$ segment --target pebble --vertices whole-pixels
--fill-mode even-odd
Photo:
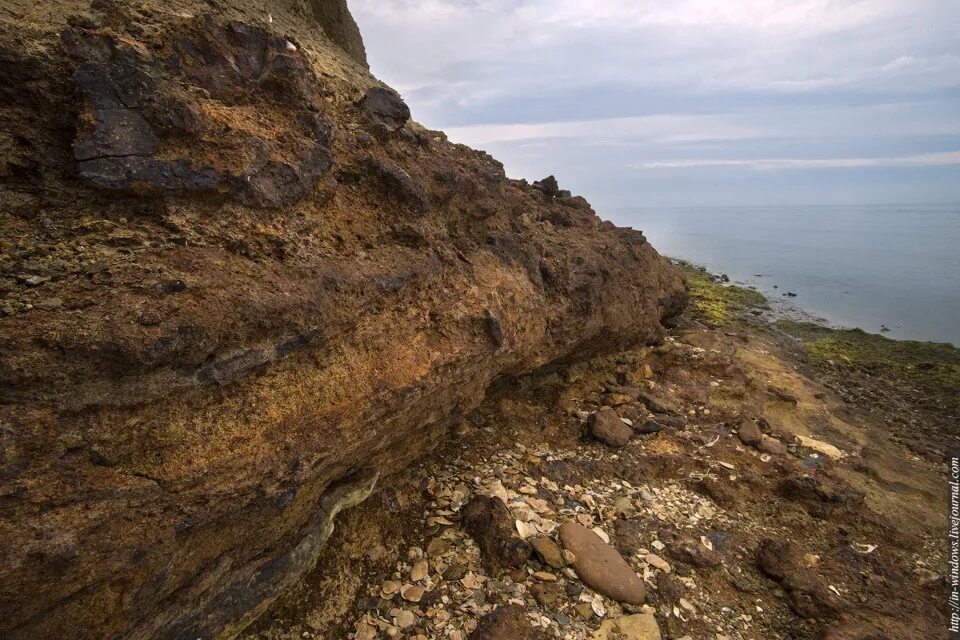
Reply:
[[[428,574],[429,568],[428,562],[425,560],[421,560],[412,567],[410,574],[410,580],[414,582],[419,582],[426,578]]]
[[[398,582],[393,580],[386,580],[381,585],[381,593],[387,596],[393,595],[399,591],[402,585]]]
[[[547,537],[539,536],[531,539],[530,541],[537,555],[545,564],[556,569],[560,569],[566,566],[568,563],[559,545],[551,539]]]
[[[441,538],[433,538],[428,542],[426,549],[426,553],[428,557],[435,558],[446,554],[450,549],[450,545]]]
[[[397,608],[390,611],[390,613],[397,627],[404,629],[413,626],[417,621],[416,615],[411,611]]]
[[[669,563],[659,556],[649,552],[644,559],[648,564],[665,573],[670,573],[671,569]]]
[[[424,593],[424,588],[416,585],[405,585],[401,590],[401,598],[410,602],[420,602]]]

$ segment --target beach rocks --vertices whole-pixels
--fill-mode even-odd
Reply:
[[[757,449],[761,452],[776,456],[783,456],[788,454],[787,446],[782,442],[776,438],[767,435],[763,435],[761,440],[757,446]]]
[[[574,569],[583,582],[598,592],[618,601],[630,604],[642,604],[645,598],[645,587],[643,581],[617,551],[598,537],[594,532],[575,522],[566,522],[560,527],[559,536],[564,548],[572,552],[576,557],[573,563]]]
[[[593,635],[591,640],[661,640],[662,637],[659,626],[653,614],[637,614],[603,621],[600,627]]]
[[[493,570],[505,567],[521,567],[530,557],[532,550],[530,543],[520,538],[515,532],[515,521],[501,498],[478,495],[473,497],[463,510],[463,526],[480,548],[485,565]]]
[[[749,419],[745,419],[740,424],[738,428],[738,436],[743,443],[749,446],[754,446],[760,443],[764,436],[756,421]]]
[[[381,126],[390,131],[396,131],[404,126],[411,116],[410,110],[398,93],[391,89],[384,87],[373,87],[367,91],[360,103],[361,107],[371,122]]]
[[[589,432],[592,437],[610,447],[618,448],[627,445],[634,431],[623,422],[615,410],[609,407],[602,407],[589,417]]]
[[[541,631],[532,627],[522,607],[515,605],[504,605],[481,618],[474,632],[469,636],[469,640],[540,640],[543,636]]]
[[[563,551],[558,544],[548,537],[539,536],[535,537],[530,540],[531,544],[537,555],[545,564],[556,569],[560,569],[566,566],[567,562],[564,556]]]

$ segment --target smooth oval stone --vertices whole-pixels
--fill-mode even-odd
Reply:
[[[596,534],[579,524],[571,521],[563,524],[559,531],[560,540],[564,548],[574,553],[576,558],[572,566],[582,581],[597,592],[620,602],[638,605],[645,601],[645,586],[643,581],[615,549],[601,540]]]

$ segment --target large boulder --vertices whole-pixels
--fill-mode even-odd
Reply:
[[[364,499],[387,476],[433,448],[483,397],[491,382],[543,366],[662,338],[663,322],[680,311],[687,295],[680,275],[639,233],[602,222],[582,199],[550,198],[526,183],[506,179],[500,163],[410,122],[386,135],[371,136],[363,98],[379,83],[304,16],[300,3],[220,1],[214,18],[205,3],[186,1],[170,12],[129,0],[98,0],[89,11],[67,16],[85,3],[19,3],[17,12],[0,12],[0,422],[0,636],[13,640],[50,638],[154,640],[232,638],[317,562],[338,512]]]

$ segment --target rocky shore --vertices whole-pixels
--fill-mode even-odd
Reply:
[[[499,161],[416,124],[401,96],[369,74],[362,41],[343,0],[9,1],[0,6],[0,495],[0,637],[16,640],[225,640],[235,638],[595,638],[864,640],[935,637],[941,627],[942,468],[937,461],[956,415],[956,350],[889,346],[862,335],[766,321],[758,296],[662,258],[639,231],[615,227],[550,177],[532,183],[507,178]]]
[[[944,531],[945,471],[941,460],[912,452],[882,416],[881,408],[936,412],[936,397],[914,407],[901,393],[885,396],[887,379],[876,375],[867,395],[864,380],[819,360],[816,339],[799,340],[766,316],[763,297],[686,266],[692,292],[690,308],[661,345],[540,371],[500,387],[458,427],[456,440],[384,485],[383,493],[346,517],[332,543],[340,552],[247,633],[244,640],[291,640],[295,638],[433,638],[473,639],[544,638],[644,640],[867,640],[942,637],[945,630]],[[844,345],[845,332],[820,327],[817,333]],[[912,436],[937,440],[936,426]],[[893,351],[922,348],[889,342]],[[476,518],[491,523],[478,535]]]

